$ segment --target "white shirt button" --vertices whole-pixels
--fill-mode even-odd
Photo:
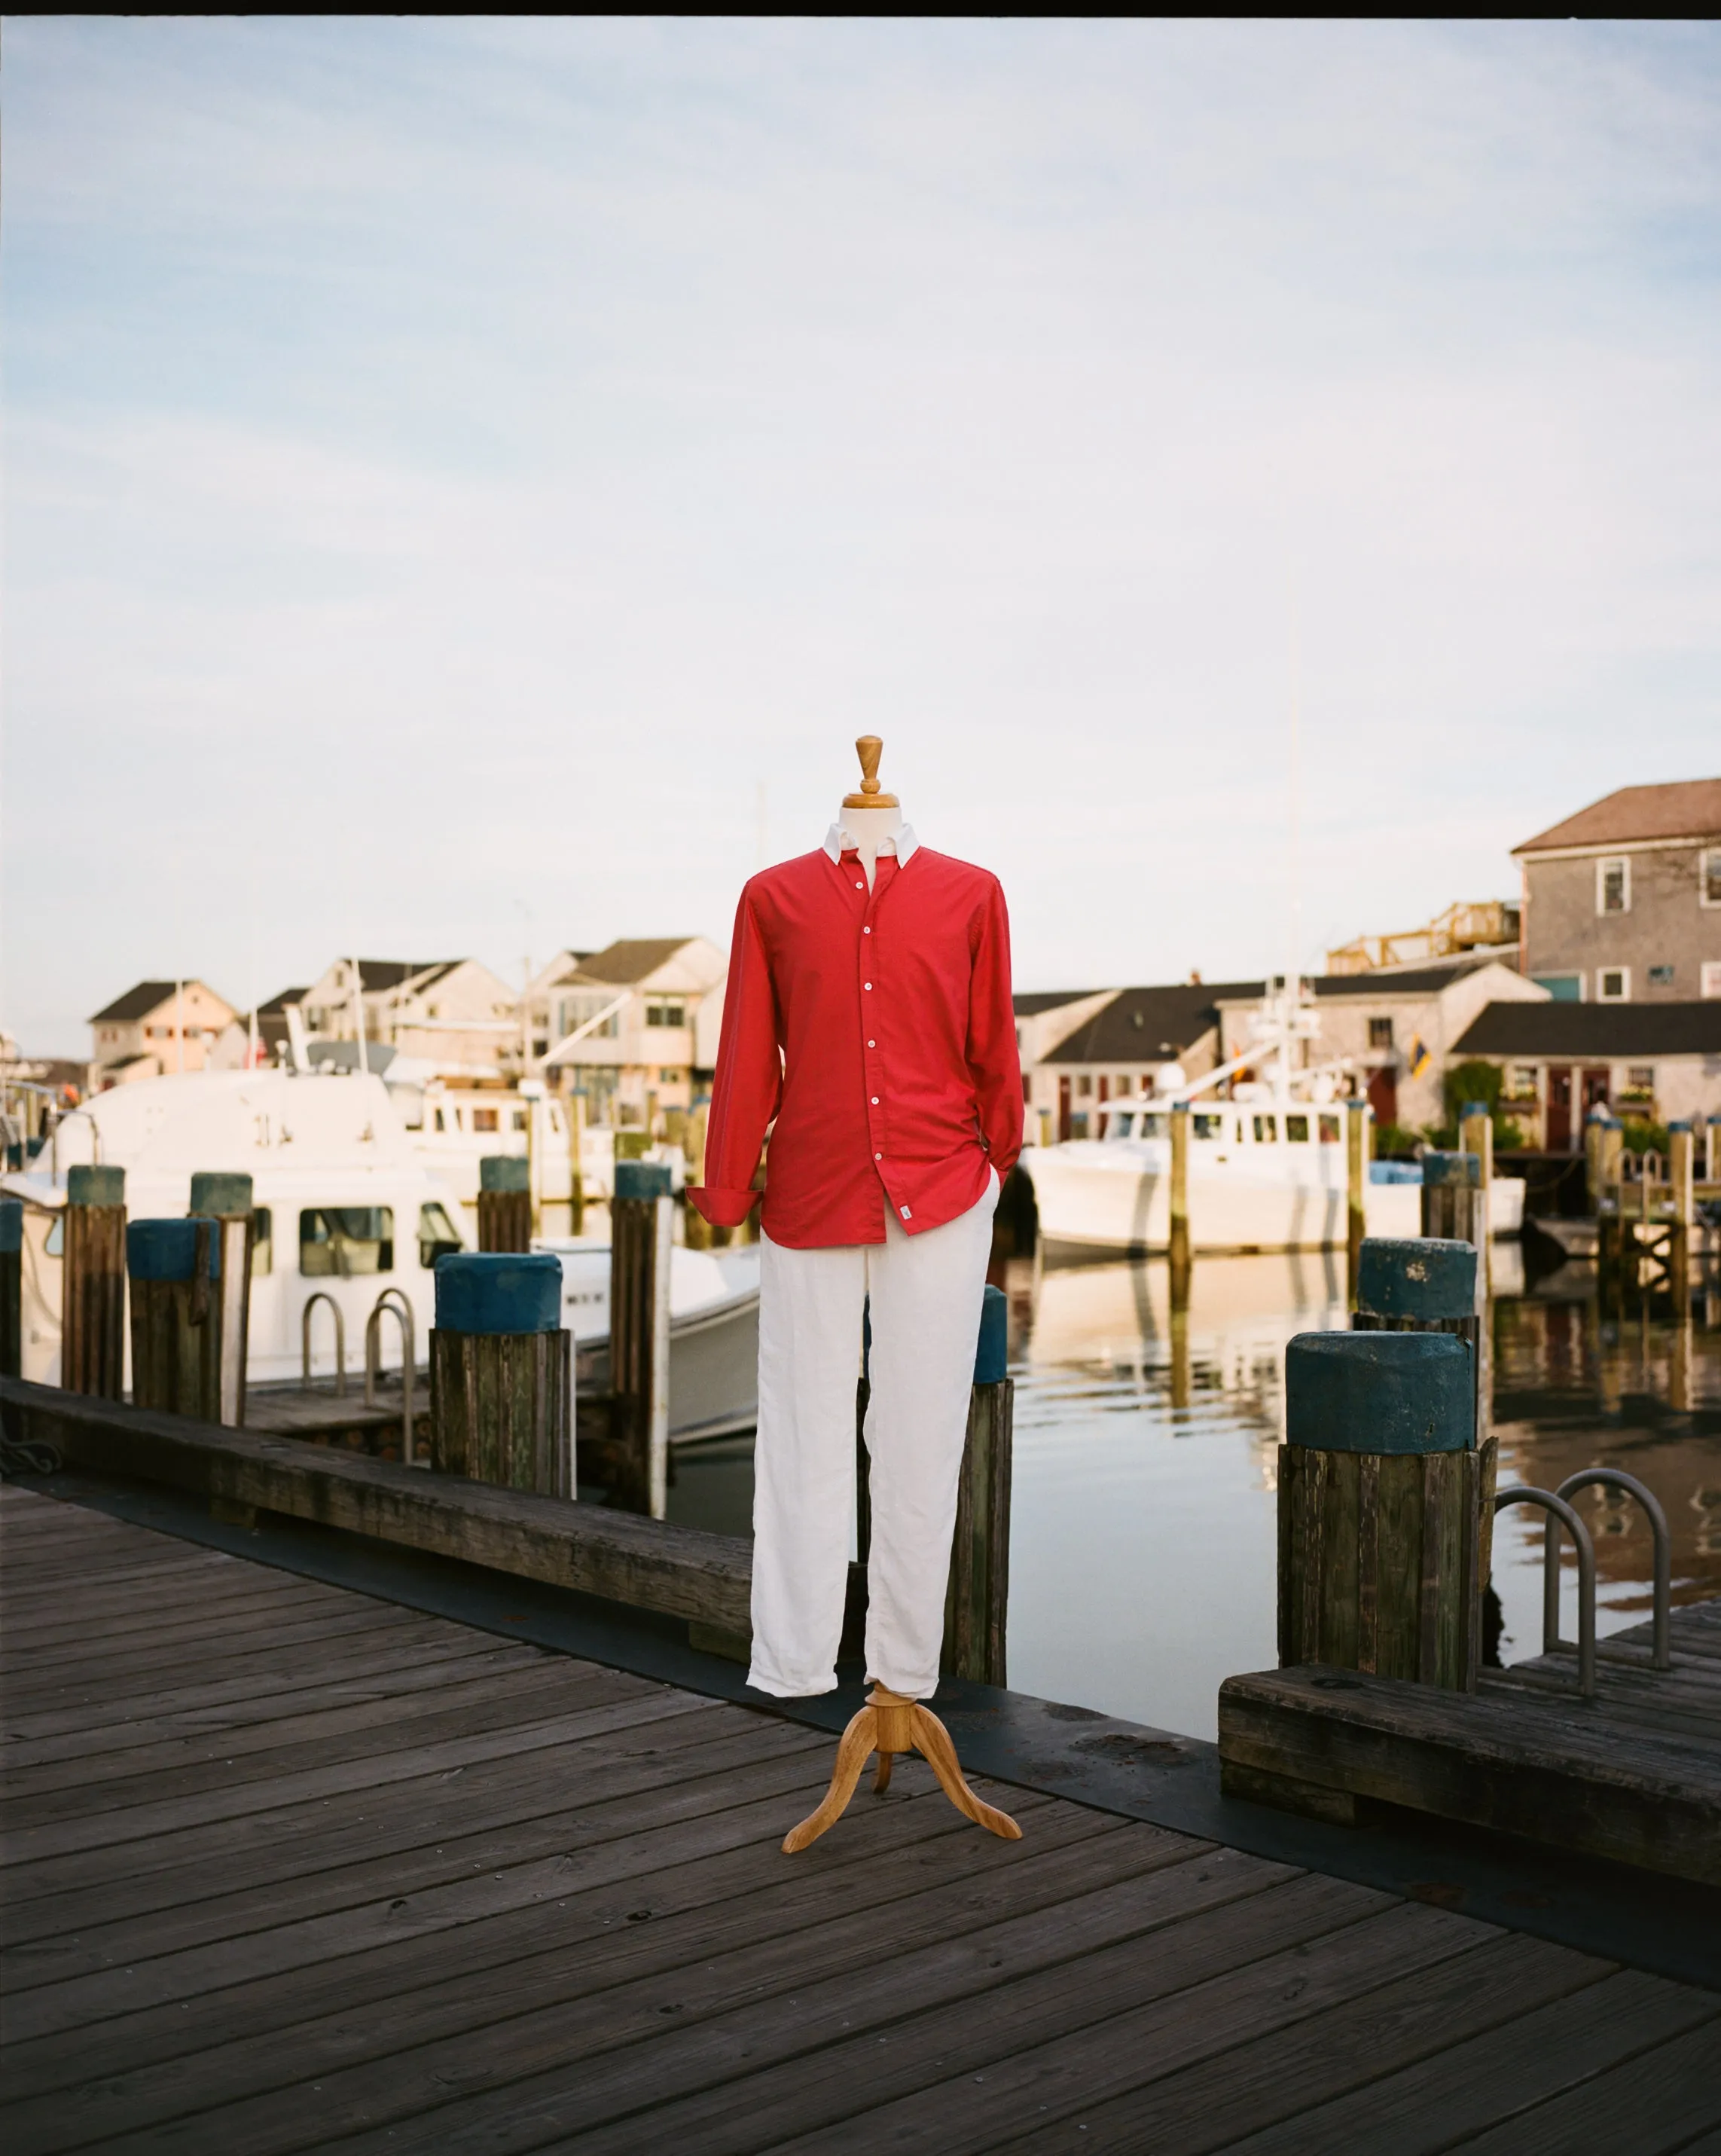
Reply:
[[[863,934],[870,935],[871,932],[870,926],[863,927]]]
[[[876,1048],[876,1041],[873,1040],[868,1040],[868,1048]]]
[[[863,988],[870,993],[873,984],[869,982],[863,983]]]
[[[882,1152],[875,1152],[875,1161],[882,1161],[883,1157]]]
[[[858,891],[864,888],[863,883],[860,881],[857,881],[855,887]]]
[[[879,1105],[879,1096],[872,1096],[871,1105]]]

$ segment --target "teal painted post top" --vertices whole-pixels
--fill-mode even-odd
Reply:
[[[1002,1383],[1007,1370],[1007,1303],[1003,1291],[989,1283],[985,1288],[978,1337],[974,1377],[976,1385]]]
[[[437,1260],[434,1277],[437,1328],[457,1333],[518,1336],[561,1330],[562,1273],[560,1258],[548,1252],[523,1254],[462,1252],[445,1254]]]
[[[1475,1314],[1478,1255],[1474,1245],[1466,1241],[1437,1238],[1400,1239],[1370,1238],[1361,1243],[1357,1289],[1358,1309],[1380,1317],[1435,1320],[1465,1318]]]
[[[489,1156],[481,1158],[479,1163],[479,1188],[481,1192],[494,1194],[526,1194],[530,1188],[530,1163],[525,1156]]]
[[[0,1200],[0,1254],[12,1254],[22,1251],[24,1207],[21,1201],[8,1199]]]
[[[67,1196],[69,1204],[93,1206],[111,1206],[125,1203],[125,1168],[115,1166],[76,1165],[69,1168],[67,1177]]]
[[[208,1274],[212,1281],[220,1276],[220,1238],[215,1221],[191,1217],[182,1219],[146,1219],[129,1222],[126,1231],[126,1265],[131,1278],[140,1281],[187,1282],[194,1278],[197,1235],[200,1224],[211,1229],[207,1240]]]
[[[1666,1127],[1670,1134],[1673,1132],[1689,1132],[1694,1128],[1693,1121],[1690,1119],[1671,1119]]]
[[[1478,1117],[1486,1118],[1490,1114],[1488,1106],[1484,1101],[1473,1101],[1463,1103],[1460,1114],[1460,1123]]]
[[[222,1217],[249,1214],[254,1209],[254,1179],[248,1173],[235,1172],[196,1172],[192,1177],[188,1211],[193,1216]]]
[[[616,1162],[614,1195],[619,1199],[668,1197],[672,1194],[671,1170],[667,1163],[624,1160]]]
[[[1589,1111],[1586,1122],[1605,1127],[1617,1124],[1617,1120],[1605,1103],[1599,1103]]]
[[[1474,1443],[1474,1380],[1469,1347],[1455,1333],[1360,1332],[1304,1333],[1291,1339],[1286,1352],[1287,1441],[1309,1449],[1385,1455],[1414,1455],[1471,1450]]]
[[[1428,1151],[1422,1155],[1422,1179],[1425,1187],[1452,1186],[1480,1188],[1480,1156],[1475,1152]]]

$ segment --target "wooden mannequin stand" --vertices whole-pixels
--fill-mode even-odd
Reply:
[[[830,1787],[818,1808],[786,1836],[781,1847],[786,1853],[797,1853],[823,1835],[844,1814],[868,1757],[878,1756],[873,1793],[881,1794],[889,1788],[894,1755],[917,1750],[926,1758],[950,1802],[968,1818],[1003,1840],[1021,1840],[1022,1830],[1012,1818],[977,1799],[966,1781],[951,1738],[940,1720],[925,1704],[875,1683],[841,1738]],[[863,788],[843,798],[842,819],[854,842],[870,884],[879,843],[894,839],[902,823],[898,798],[881,790],[877,774],[883,744],[878,737],[866,736],[855,743],[863,770]]]
[[[924,1705],[874,1683],[863,1708],[851,1720],[841,1739],[830,1788],[818,1808],[786,1835],[781,1846],[786,1853],[799,1852],[827,1831],[846,1810],[868,1757],[876,1752],[879,1758],[873,1793],[882,1794],[889,1787],[894,1754],[916,1749],[927,1759],[950,1800],[960,1811],[1001,1839],[1020,1840],[1022,1831],[1014,1820],[978,1799],[966,1782],[951,1740],[941,1721]]]

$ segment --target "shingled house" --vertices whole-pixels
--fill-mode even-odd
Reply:
[[[1555,1153],[1580,1149],[1583,1125],[1590,1108],[1604,1104],[1621,1116],[1652,1122],[1721,1116],[1721,999],[1625,1005],[1560,1001],[1491,1003],[1455,1042],[1454,1055],[1493,1062],[1503,1072],[1502,1111],[1523,1124],[1529,1145]]]
[[[545,1017],[545,1034],[554,1044],[542,1060],[545,1073],[564,1090],[585,1096],[587,1119],[593,1123],[650,1128],[658,1109],[689,1109],[715,1067],[727,955],[708,939],[698,936],[622,940],[582,957],[570,952],[533,983],[528,1000]]]
[[[141,982],[91,1017],[92,1054],[90,1071],[90,1091],[100,1091],[142,1078],[203,1070],[212,1045],[236,1015],[232,1006],[200,980]]]
[[[1626,788],[1610,794],[1514,849],[1524,881],[1522,971],[1562,1002],[1675,1003],[1721,998],[1721,778]]]

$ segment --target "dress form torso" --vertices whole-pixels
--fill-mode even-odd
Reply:
[[[844,808],[838,816],[837,825],[855,844],[869,888],[875,883],[876,862],[880,853],[894,854],[904,820],[899,805],[888,807]]]

